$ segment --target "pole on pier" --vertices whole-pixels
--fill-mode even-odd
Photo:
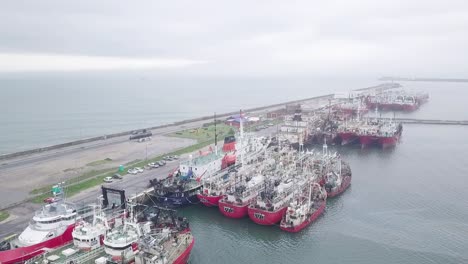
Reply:
[[[240,164],[243,164],[243,125],[242,114],[242,110],[240,110],[239,119],[239,132],[240,136],[239,141],[239,146],[240,154],[239,152],[240,158]]]
[[[217,124],[216,119],[216,111],[214,114],[214,132],[215,136],[214,134],[215,146],[215,152],[216,156],[218,154],[217,143],[217,131],[216,127],[217,129],[216,124],[217,126],[216,122]]]

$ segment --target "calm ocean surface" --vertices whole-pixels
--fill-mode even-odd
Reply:
[[[300,79],[225,79],[155,77],[147,74],[118,74],[104,73],[99,75],[79,74],[67,74],[0,76],[0,89],[2,101],[0,105],[0,122],[2,130],[0,134],[0,154],[7,153],[66,142],[73,140],[158,125],[186,119],[232,111],[316,96],[334,92],[371,86],[379,83],[374,80]]]
[[[329,200],[325,214],[306,229],[297,234],[284,233],[277,227],[258,226],[248,219],[238,220],[224,218],[216,209],[194,206],[181,210],[189,219],[196,241],[190,263],[350,263],[363,264],[438,263],[451,264],[468,263],[468,170],[468,126],[405,125],[401,143],[393,150],[346,148],[338,149],[344,158],[350,162],[353,172],[352,186],[342,196]],[[68,140],[168,122],[197,116],[278,102],[378,84],[373,80],[351,82],[333,81],[240,80],[160,80],[147,77],[103,78],[92,77],[81,79],[74,77],[0,79],[2,98],[0,113],[2,132],[0,136],[0,153],[63,142]],[[403,116],[419,118],[446,119],[468,119],[466,99],[468,95],[468,84],[456,83],[402,83],[405,87],[429,91],[431,100],[419,110]]]

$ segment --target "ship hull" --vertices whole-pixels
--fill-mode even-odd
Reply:
[[[379,145],[381,145],[383,149],[396,146],[399,140],[399,136],[396,135],[392,137],[383,137],[378,139]]]
[[[154,195],[155,194],[151,195],[154,199],[156,201],[162,205],[168,207],[175,208],[187,206],[194,204],[198,204],[200,202],[197,196],[198,195],[190,195],[181,197],[177,196],[162,196]]]
[[[376,142],[377,138],[376,140],[375,136],[367,135],[363,135],[359,136],[359,141],[361,145],[362,148],[368,147],[369,146]]]
[[[320,205],[315,212],[310,215],[305,221],[300,224],[296,226],[289,226],[285,223],[281,222],[280,228],[284,231],[295,233],[300,231],[316,220],[320,215],[322,215],[325,209],[326,205],[326,201],[322,201]]]
[[[282,218],[287,209],[287,206],[272,212],[255,208],[251,206],[248,209],[248,214],[250,219],[254,222],[260,225],[273,225],[279,222]]]
[[[407,104],[402,106],[402,110],[405,111],[409,112],[414,111],[418,109],[418,105],[416,104]]]
[[[223,195],[216,196],[212,196],[200,194],[197,194],[197,196],[200,202],[204,205],[208,207],[212,207],[217,206],[219,205],[219,201],[223,198]]]
[[[338,134],[341,140],[341,145],[346,145],[351,143],[357,139],[357,137],[354,132],[342,132]]]
[[[0,251],[0,263],[5,264],[21,263],[45,252],[46,249],[54,249],[62,247],[66,245],[72,241],[72,233],[75,225],[74,224],[67,227],[67,228],[62,235],[56,237],[46,241],[31,246],[21,247],[9,250],[4,251]]]
[[[192,237],[192,240],[189,246],[183,251],[179,257],[172,262],[174,264],[184,264],[188,263],[189,258],[195,242],[195,238]]]
[[[328,189],[327,192],[327,197],[330,198],[335,197],[341,194],[342,193],[350,186],[351,182],[351,176],[345,176],[341,185],[337,190],[328,192]]]
[[[239,219],[242,218],[246,217],[248,214],[248,204],[240,205],[236,205],[228,203],[222,200],[220,200],[218,204],[219,211],[225,216],[229,218]]]

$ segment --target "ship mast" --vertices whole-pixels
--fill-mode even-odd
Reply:
[[[218,154],[217,141],[217,136],[216,121],[216,111],[214,114],[214,132],[215,136],[214,134],[215,148],[215,152],[216,156]]]
[[[328,154],[328,147],[326,142],[326,138],[324,139],[323,150],[323,154],[324,156]]]
[[[240,110],[239,120],[239,124],[240,136],[239,140],[240,154],[239,153],[240,159],[240,165],[244,164],[243,163],[243,147],[242,143],[243,139],[243,127],[242,114],[242,110]]]

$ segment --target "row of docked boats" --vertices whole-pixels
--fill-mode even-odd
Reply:
[[[402,123],[391,120],[381,119],[373,119],[368,118],[364,119],[357,119],[346,121],[339,126],[336,133],[341,140],[341,145],[357,143],[363,148],[373,145],[377,145],[383,148],[387,148],[396,146],[400,139],[403,131]]]
[[[396,91],[386,91],[377,95],[370,96],[370,95],[365,98],[366,105],[370,109],[379,109],[383,111],[402,111],[409,112],[417,110],[420,106],[429,100],[429,96],[427,93],[419,92],[413,92],[401,90]]]
[[[207,155],[219,155],[216,149],[195,158],[191,156],[188,161],[182,162],[176,172],[170,175],[167,179],[150,181],[154,191],[149,194],[153,200],[157,200],[164,206],[177,206],[200,203],[209,207],[218,207],[220,212],[225,216],[231,218],[239,218],[248,217],[257,224],[266,225],[279,225],[284,231],[298,232],[317,218],[324,211],[327,197],[333,197],[344,191],[351,184],[351,171],[348,164],[341,159],[339,155],[329,153],[326,143],[321,153],[299,151],[295,150],[289,145],[280,143],[277,138],[263,137],[258,137],[252,134],[244,135],[241,128],[233,155],[236,161],[235,165],[224,167]]]
[[[359,115],[355,118],[348,118],[339,114],[339,112],[321,113],[314,113],[310,115],[301,116],[299,109],[292,117],[285,117],[286,121],[282,125],[278,136],[280,140],[289,142],[294,148],[299,149],[304,146],[311,146],[319,143],[322,144],[328,142],[334,144],[346,145],[355,144],[360,144],[362,148],[376,145],[382,148],[395,147],[400,140],[403,129],[401,122],[397,122],[393,119],[373,118],[363,118]]]
[[[379,111],[412,111],[417,109],[430,99],[428,93],[403,90],[386,90],[377,94],[360,94],[355,97],[335,102],[318,110],[302,112],[301,107],[296,108],[294,113],[284,117],[284,121],[279,130],[279,136],[282,140],[287,141],[297,149],[327,142],[333,144],[347,145],[350,144],[359,144],[364,148],[372,145],[376,145],[384,148],[393,147],[399,142],[402,132],[402,124],[393,120],[386,118],[376,118],[373,121],[368,118],[363,118],[371,109],[375,109],[376,113]]]
[[[90,205],[80,206],[67,202],[61,197],[54,202],[45,205],[36,213],[26,229],[16,238],[2,242],[0,246],[0,263],[4,264],[23,263],[61,263],[65,264],[96,263],[148,263],[152,264],[173,263],[187,263],[194,243],[187,219],[175,216],[175,211],[156,207],[150,207],[143,205],[130,205],[128,212],[120,207],[103,209],[100,202]],[[61,191],[55,195],[62,196],[63,192]],[[54,189],[61,190],[61,186]]]

